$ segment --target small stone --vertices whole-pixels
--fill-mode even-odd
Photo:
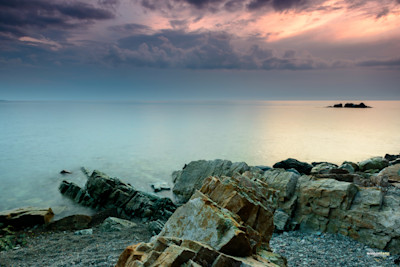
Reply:
[[[76,235],[92,235],[93,233],[93,229],[84,229],[82,230],[80,230],[73,233]]]

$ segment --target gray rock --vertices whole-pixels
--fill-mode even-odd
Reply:
[[[355,171],[354,167],[352,167],[354,166],[348,163],[345,163],[343,164],[338,168],[343,169],[344,169],[348,171],[348,173],[354,173]]]
[[[364,172],[370,170],[376,170],[380,171],[381,170],[389,165],[389,162],[385,159],[381,157],[375,157],[373,158],[372,158],[359,162],[359,168],[361,169],[359,170]]]
[[[153,183],[150,185],[151,187],[154,191],[155,192],[159,192],[163,190],[171,190],[171,187],[167,184],[169,183],[163,182],[155,182],[157,183]]]
[[[104,232],[111,232],[118,231],[122,231],[128,228],[133,228],[137,226],[137,224],[133,222],[126,220],[114,217],[110,217],[106,219],[105,219],[103,223],[100,226],[100,230]]]
[[[310,173],[313,174],[325,174],[330,172],[330,170],[335,169],[338,167],[336,164],[329,163],[327,162],[323,162],[325,163],[320,163],[316,165],[312,168]]]
[[[173,194],[175,198],[178,203],[184,203],[188,201],[195,191],[195,190],[200,189],[204,179],[210,176],[232,176],[236,173],[242,174],[244,172],[250,169],[248,165],[243,162],[239,162],[233,163],[227,160],[215,159],[217,160],[207,161],[205,160],[193,161],[186,165],[184,167],[181,171],[177,171],[172,174],[172,180],[174,181]]]
[[[273,167],[274,168],[278,168],[289,169],[293,168],[297,170],[299,172],[305,174],[310,174],[310,172],[313,167],[311,164],[305,162],[301,162],[297,160],[292,158],[289,158],[287,159],[274,164]]]
[[[150,231],[153,235],[156,235],[160,233],[163,228],[165,223],[164,222],[160,220],[155,220],[157,221],[151,221],[148,225],[148,227]]]
[[[288,214],[281,210],[276,210],[274,214],[274,218],[273,218],[275,229],[275,230],[282,231],[286,230],[286,225],[288,224],[290,217]]]
[[[93,233],[93,229],[84,229],[82,230],[80,230],[73,233],[76,235],[92,235]]]

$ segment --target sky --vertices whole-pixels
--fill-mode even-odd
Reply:
[[[400,100],[400,0],[164,0],[0,0],[0,99],[13,100],[112,100],[145,101],[184,100]]]

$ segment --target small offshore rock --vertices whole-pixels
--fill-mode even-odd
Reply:
[[[72,172],[68,170],[64,170],[60,171],[60,174],[72,174]]]
[[[165,190],[171,190],[171,188],[168,184],[167,182],[155,182],[157,183],[153,183],[150,185],[154,192],[159,192]]]
[[[85,229],[74,232],[75,235],[92,235],[93,233],[93,229],[91,228],[89,229]]]

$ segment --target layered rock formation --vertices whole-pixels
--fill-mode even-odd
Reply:
[[[327,164],[309,169],[314,174],[301,176],[295,172],[275,168],[265,171],[260,177],[260,172],[254,173],[247,171],[240,175],[241,179],[235,178],[212,178],[195,177],[194,181],[204,180],[204,184],[200,191],[207,194],[209,199],[240,215],[240,210],[229,209],[224,201],[230,202],[230,193],[237,192],[248,194],[236,189],[240,187],[249,188],[262,185],[255,193],[251,193],[250,199],[271,211],[275,211],[273,218],[274,223],[277,230],[292,230],[299,229],[304,231],[338,233],[348,236],[373,247],[387,250],[395,254],[400,254],[400,195],[396,193],[386,193],[387,187],[384,191],[376,187],[363,187],[377,184],[376,179],[380,177],[390,177],[391,181],[397,181],[398,169],[400,165],[387,166],[383,158],[375,158],[360,163],[361,168],[364,172],[350,173],[347,167],[351,166],[351,170],[358,170],[358,164],[346,162],[341,166]],[[382,169],[378,176],[367,172],[372,168]],[[379,186],[391,186],[382,178]],[[245,202],[241,199],[234,207],[239,207]],[[190,187],[190,180],[186,180],[184,185]],[[248,211],[253,209],[248,206],[244,210]],[[292,164],[286,167],[297,167]],[[203,172],[198,170],[193,174]],[[246,222],[245,216],[241,221]],[[257,228],[249,223],[253,229]],[[297,165],[297,161],[291,161]],[[179,179],[174,182],[179,183]],[[251,242],[256,242],[254,238]]]
[[[110,178],[105,174],[95,170],[88,179],[84,188],[81,188],[75,184],[65,181],[61,182],[59,189],[62,194],[72,199],[79,204],[99,210],[116,209],[119,216],[126,218],[131,218],[138,217],[147,220],[167,220],[176,209],[176,205],[168,198],[163,198],[144,192],[136,190],[130,185],[123,182],[116,178]]]
[[[239,175],[235,177],[209,177],[205,179],[200,191],[196,191],[188,202],[176,210],[166,223],[161,232],[154,241],[148,244],[139,244],[127,248],[120,257],[117,266],[243,266],[286,266],[285,259],[269,251],[269,243],[273,230],[273,211],[268,207],[273,200],[276,191],[268,188],[266,184],[258,180],[253,181],[245,176]]]
[[[189,162],[189,164],[184,166],[182,170],[174,172],[172,175],[172,179],[174,183],[173,192],[175,199],[178,203],[184,203],[188,201],[193,193],[201,187],[204,179],[210,176],[231,176],[236,173],[240,174],[250,169],[246,163],[242,162],[233,163],[227,160],[218,160],[208,161],[202,160]]]

